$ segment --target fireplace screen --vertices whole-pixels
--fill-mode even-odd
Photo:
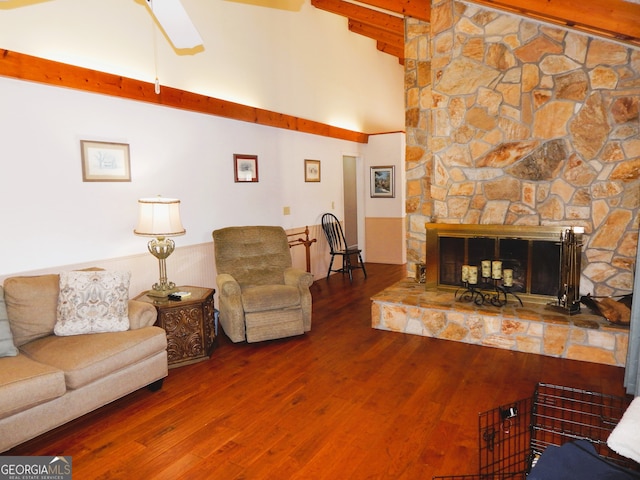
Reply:
[[[560,298],[563,294],[565,282],[563,278],[563,249],[563,241],[567,227],[545,227],[498,225],[465,225],[427,224],[426,280],[427,288],[437,286],[459,287],[462,283],[462,265],[480,266],[483,260],[501,260],[503,270],[513,270],[513,282],[512,291],[526,295],[537,296],[547,300],[551,297]],[[579,248],[576,252],[578,265],[580,253]]]
[[[554,296],[558,295],[559,275],[560,243],[556,242],[535,240],[489,238],[465,238],[442,236],[440,240],[440,248],[439,261],[441,266],[439,284],[444,285],[457,286],[461,284],[461,273],[463,265],[480,265],[482,260],[495,259],[502,261],[502,268],[513,270],[513,291],[538,295]]]

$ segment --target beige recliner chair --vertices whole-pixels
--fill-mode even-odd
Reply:
[[[313,275],[293,267],[286,233],[281,227],[269,226],[247,226],[243,227],[229,227],[213,231],[219,305],[219,322],[227,336],[234,342],[254,342],[303,334],[311,329],[312,298],[309,288],[313,282]]]

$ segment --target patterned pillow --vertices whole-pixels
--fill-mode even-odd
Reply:
[[[57,311],[57,319],[54,329],[55,334],[61,336],[108,332],[125,331],[129,329],[128,307],[130,276],[130,272],[114,271],[73,271],[60,273],[60,290]]]
[[[18,351],[14,344],[7,313],[4,297],[4,292],[2,287],[0,285],[0,357],[11,356],[17,356]]]

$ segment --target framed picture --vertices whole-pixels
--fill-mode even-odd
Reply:
[[[129,145],[118,143],[91,141],[81,140],[82,173],[84,182],[131,182],[130,168]]]
[[[257,155],[234,154],[234,162],[235,182],[258,182],[258,159]]]
[[[377,197],[384,198],[395,198],[395,183],[394,166],[376,166],[371,168],[370,177],[370,196],[373,198]]]
[[[305,176],[305,182],[321,182],[321,166],[319,160],[304,160]]]

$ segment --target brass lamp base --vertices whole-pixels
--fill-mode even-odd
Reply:
[[[164,237],[159,237],[148,242],[148,251],[157,258],[159,262],[159,271],[160,275],[159,282],[155,283],[147,293],[148,296],[156,298],[166,298],[170,294],[177,290],[174,282],[169,282],[167,279],[166,266],[166,259],[174,250],[175,245],[172,239]]]
[[[170,294],[175,292],[178,290],[172,281],[168,288],[162,289],[156,289],[157,284],[154,284],[152,288],[146,292],[146,296],[157,298],[167,298]]]

